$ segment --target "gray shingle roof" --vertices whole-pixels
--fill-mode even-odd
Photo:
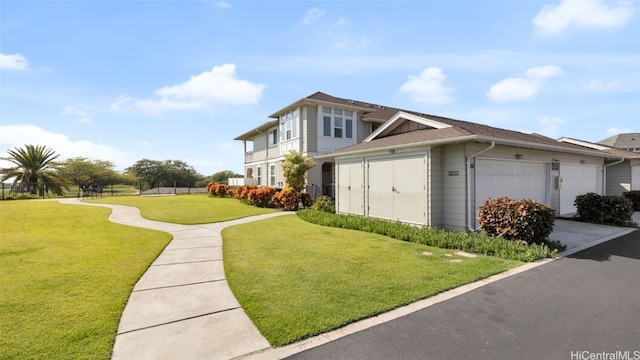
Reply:
[[[609,146],[615,148],[629,149],[630,148],[640,148],[640,133],[623,133],[621,134],[615,135],[605,139],[598,142],[598,144]]]

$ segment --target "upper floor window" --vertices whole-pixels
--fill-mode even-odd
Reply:
[[[280,141],[284,141],[299,137],[298,136],[298,125],[299,119],[298,110],[297,108],[288,112],[280,117]]]
[[[323,130],[323,136],[339,138],[353,138],[353,126],[354,116],[353,111],[322,106]]]
[[[277,145],[278,141],[277,131],[277,127],[276,129],[272,129],[269,131],[268,138],[268,144],[270,147],[273,146]]]

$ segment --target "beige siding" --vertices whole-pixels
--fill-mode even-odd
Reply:
[[[372,133],[371,130],[371,123],[369,122],[365,122],[360,120],[356,120],[357,132],[356,131],[357,140],[357,144],[361,142]]]
[[[464,144],[452,144],[443,146],[442,147],[443,156],[441,176],[441,181],[443,186],[442,193],[442,227],[448,230],[461,231],[465,231],[467,218],[466,177],[465,154],[465,148]],[[456,171],[458,175],[454,175]]]
[[[631,169],[629,160],[626,160],[619,164],[610,166],[606,168],[606,184],[605,195],[622,195],[622,193],[631,190]]]
[[[400,125],[393,129],[389,134],[389,135],[405,133],[406,132],[424,129],[427,129],[432,128],[426,125],[418,123],[413,121],[410,121],[406,120],[408,121],[403,121]]]

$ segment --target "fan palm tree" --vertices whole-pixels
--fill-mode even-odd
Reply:
[[[16,165],[10,168],[4,168],[0,169],[0,181],[3,182],[8,179],[15,178],[12,187],[12,192],[20,188],[24,189],[34,195],[43,196],[47,192],[51,191],[58,195],[63,195],[63,189],[68,189],[66,182],[58,173],[56,159],[60,156],[51,149],[40,145],[25,145],[24,148],[16,148],[7,151],[9,156],[0,158]]]

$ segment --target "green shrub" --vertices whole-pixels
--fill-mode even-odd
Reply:
[[[551,234],[554,224],[554,210],[547,206],[532,200],[518,200],[505,197],[500,197],[496,199],[487,199],[483,205],[479,208],[479,222],[481,230],[490,236],[500,236],[508,240],[524,241],[528,243],[546,243],[549,235]]]
[[[286,211],[293,211],[298,210],[299,205],[300,201],[300,192],[289,186],[288,186],[283,189],[275,194],[272,198],[272,202],[273,201],[277,207],[282,208]]]
[[[633,210],[636,211],[640,211],[640,190],[631,190],[633,191],[625,192],[624,191],[623,196],[632,201],[633,205]]]
[[[313,205],[313,209],[319,211],[330,213],[335,213],[336,211],[334,206],[333,206],[331,198],[327,196],[322,196],[318,198],[317,197],[315,204]]]
[[[273,207],[274,205],[272,198],[276,193],[276,189],[272,187],[259,187],[261,188],[253,189],[249,190],[247,197],[248,201],[254,206],[266,208],[267,207]]]
[[[310,194],[306,193],[301,193],[300,196],[300,204],[301,204],[303,208],[308,208],[312,207],[314,203],[313,199]]]
[[[633,213],[633,203],[629,198],[622,196],[604,196],[593,193],[586,194],[577,196],[574,203],[577,209],[576,217],[579,221],[600,224],[619,226],[631,226],[633,223],[632,219]]]
[[[443,230],[424,227],[422,228],[402,223],[367,217],[352,215],[335,214],[309,209],[297,211],[298,216],[304,220],[319,225],[356,230],[380,234],[400,240],[413,242],[436,247],[450,249],[457,249],[469,252],[528,262],[542,258],[555,256],[559,252],[567,248],[557,242],[552,242],[545,244],[529,244],[507,240],[502,237],[491,237],[478,233],[451,232]]]

